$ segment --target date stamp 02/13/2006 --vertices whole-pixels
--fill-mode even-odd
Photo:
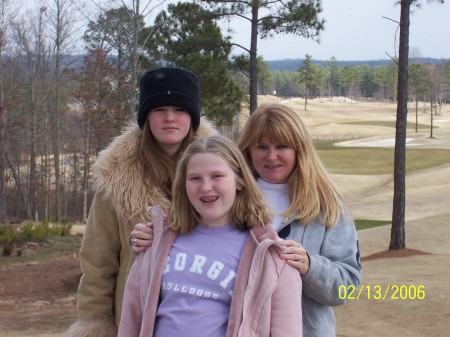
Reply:
[[[426,296],[424,285],[400,285],[396,284],[390,285],[369,285],[363,284],[358,288],[352,285],[347,286],[341,285],[338,290],[339,299],[356,300],[364,299],[371,300],[378,300],[382,301],[387,300],[424,300]]]

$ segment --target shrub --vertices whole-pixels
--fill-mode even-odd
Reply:
[[[10,226],[0,226],[0,244],[6,245],[14,242],[19,244],[19,245],[25,242],[42,242],[47,240],[53,236],[69,236],[72,225],[66,218],[61,224],[50,224],[48,220],[45,220],[39,223],[28,222],[23,225],[20,230],[16,231]]]
[[[5,245],[11,244],[11,243],[17,239],[17,232],[10,226],[0,226],[0,244]]]

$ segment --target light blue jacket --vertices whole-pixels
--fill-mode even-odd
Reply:
[[[348,301],[339,297],[339,287],[359,286],[361,279],[361,273],[360,256],[356,230],[350,215],[340,217],[338,223],[326,229],[318,218],[310,224],[304,225],[292,217],[284,220],[278,233],[280,237],[301,243],[307,251],[310,261],[310,266],[307,274],[302,277],[303,287],[302,304],[304,337],[335,337],[335,317],[331,307],[344,304]]]

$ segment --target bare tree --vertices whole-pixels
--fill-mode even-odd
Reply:
[[[76,42],[76,25],[78,19],[73,0],[46,0],[47,7],[42,7],[45,12],[47,35],[51,37],[46,40],[50,53],[50,61],[53,66],[49,68],[51,79],[51,83],[47,96],[50,127],[51,129],[50,135],[53,158],[54,172],[55,192],[54,196],[56,217],[60,222],[65,213],[63,205],[67,204],[67,192],[65,186],[67,177],[70,176],[70,172],[66,172],[66,166],[62,165],[65,156],[62,148],[65,144],[64,135],[65,122],[68,103],[67,90],[68,77],[66,75],[66,71],[69,65],[67,57],[71,52]]]
[[[15,90],[11,90],[9,96],[12,112],[9,126],[18,142],[14,144],[12,138],[7,146],[14,149],[9,157],[10,169],[15,170],[13,175],[28,217],[38,220],[42,218],[52,219],[56,218],[60,220],[62,216],[62,197],[64,172],[61,172],[61,154],[64,143],[62,128],[64,124],[67,102],[64,77],[64,55],[68,53],[64,48],[70,36],[68,26],[70,13],[64,11],[70,4],[69,0],[54,0],[55,7],[42,7],[27,11],[20,19],[15,21],[11,26],[13,32],[15,56],[9,59],[11,69],[17,69],[16,73],[8,72],[10,83],[15,86]],[[54,40],[48,37],[54,35]]]
[[[45,188],[39,191],[38,184],[47,184],[39,178],[40,173],[50,178],[47,166],[43,166],[43,161],[38,166],[38,158],[47,158],[46,146],[42,140],[46,138],[47,132],[45,132],[48,115],[46,111],[47,104],[45,102],[48,95],[49,51],[45,36],[47,22],[45,17],[46,7],[40,7],[35,11],[30,10],[15,21],[13,25],[16,60],[17,60],[15,78],[10,77],[10,82],[14,83],[19,96],[12,108],[10,127],[17,140],[14,151],[8,158],[11,170],[16,169],[14,175],[17,189],[22,196],[22,201],[26,211],[28,219],[34,218],[39,219],[39,206],[48,202],[41,201],[46,197]],[[27,177],[22,176],[25,172],[29,173]],[[15,100],[12,94],[10,99]]]
[[[4,221],[6,217],[6,190],[5,186],[6,176],[6,135],[7,115],[4,94],[3,71],[3,57],[6,44],[7,34],[7,29],[10,24],[10,8],[11,0],[0,0],[0,221]]]
[[[142,53],[143,47],[151,36],[152,30],[144,31],[144,19],[149,19],[155,11],[161,8],[167,0],[125,0],[110,2],[112,1],[92,0],[97,10],[97,19],[89,19],[88,28],[84,36],[85,41],[90,49],[103,49],[108,56],[114,56],[117,60],[117,66],[120,70],[118,76],[118,80],[122,82],[118,86],[126,88],[127,97],[128,101],[125,108],[126,118],[127,120],[135,119],[137,100],[137,85],[141,70],[140,56]],[[112,2],[114,7],[110,7]],[[142,34],[145,31],[147,35]]]
[[[120,114],[123,100],[117,97],[123,89],[116,86],[116,82],[111,80],[117,70],[108,62],[101,49],[90,51],[84,58],[83,65],[79,72],[74,72],[73,77],[76,83],[75,90],[72,95],[79,108],[79,112],[78,125],[82,127],[78,129],[78,134],[83,140],[82,146],[74,147],[71,151],[75,152],[79,151],[82,163],[81,193],[83,194],[83,204],[82,219],[87,218],[88,195],[90,183],[90,171],[92,158],[96,157],[100,149],[104,148],[110,140],[117,132],[115,121]]]

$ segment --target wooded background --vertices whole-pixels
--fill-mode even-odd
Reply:
[[[300,38],[316,38],[324,24],[316,17],[320,10],[320,1],[309,1],[310,17],[306,17],[305,1],[280,1],[276,9],[269,7],[279,1],[263,2],[255,9],[252,1],[243,1],[238,8],[224,1],[193,1],[167,5],[165,1],[109,1],[37,0],[34,7],[26,8],[14,0],[0,0],[0,223],[23,220],[80,221],[86,219],[92,197],[92,165],[98,154],[125,125],[136,119],[139,78],[146,70],[163,65],[180,67],[193,71],[200,77],[202,113],[233,138],[239,131],[239,125],[232,125],[243,108],[252,111],[258,95],[274,94],[280,96],[305,98],[343,96],[355,99],[396,100],[397,88],[397,59],[392,59],[381,65],[344,65],[334,58],[318,63],[307,53],[296,70],[282,70],[278,61],[276,71],[258,55],[255,39],[264,38],[270,33],[296,34]],[[439,115],[439,107],[450,100],[450,61],[425,62],[421,59],[410,59],[409,99],[421,103],[417,106]],[[284,21],[271,20],[268,15],[249,22],[249,30],[260,29],[253,32],[251,46],[236,46],[227,32],[218,24],[232,15],[248,14],[255,10],[276,12]],[[231,55],[232,48],[240,48],[242,54]],[[286,30],[286,22],[296,29]],[[149,17],[156,18],[150,23],[146,22]]]

